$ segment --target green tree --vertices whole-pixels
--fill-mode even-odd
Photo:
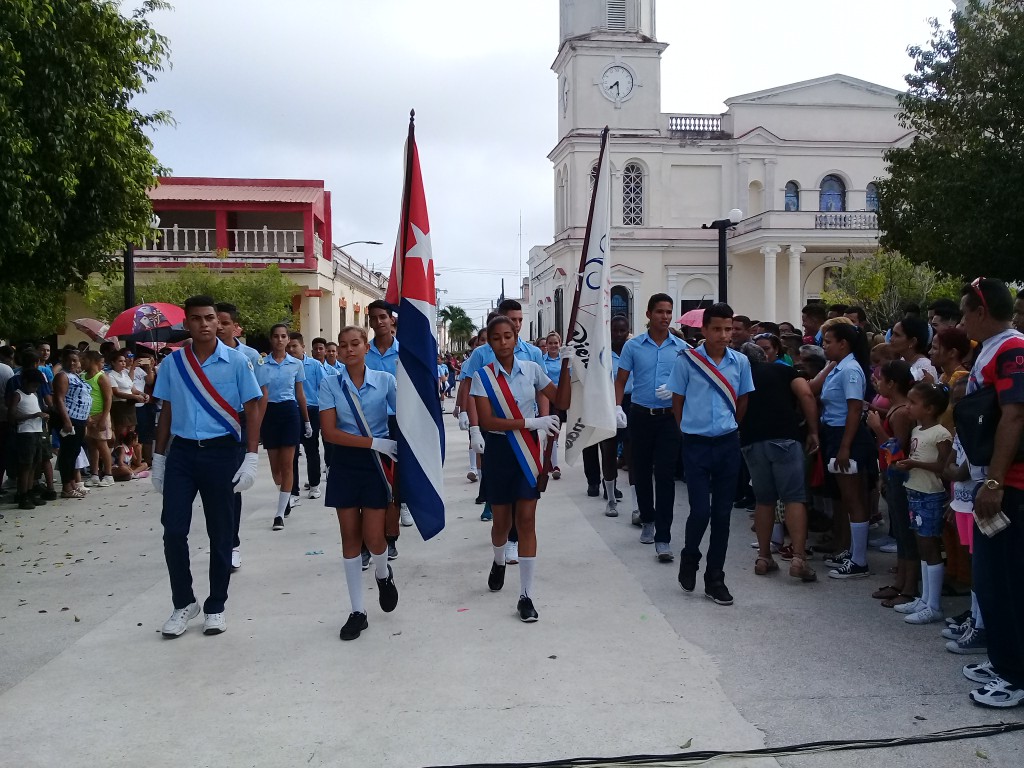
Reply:
[[[457,348],[464,349],[477,329],[468,315],[462,307],[450,305],[438,311],[438,317],[448,326],[448,336]]]
[[[66,311],[65,292],[59,288],[40,288],[22,283],[9,282],[5,280],[0,283],[0,337],[14,341],[23,340],[33,340],[53,334],[64,324]]]
[[[879,251],[869,258],[849,257],[840,268],[833,270],[821,298],[828,304],[838,303],[863,307],[872,326],[878,329],[887,329],[901,319],[902,307],[908,303],[917,303],[923,307],[936,299],[944,297],[958,300],[963,279],[939,272],[926,264],[916,264],[900,254]]]
[[[0,274],[25,292],[38,291],[36,306],[50,289],[82,289],[90,273],[114,274],[119,267],[116,257],[127,241],[139,241],[148,233],[152,210],[146,191],[163,170],[154,156],[147,131],[170,120],[166,112],[145,113],[133,107],[135,96],[144,91],[164,66],[168,42],[150,25],[151,12],[169,6],[161,0],[146,0],[130,17],[121,15],[118,4],[109,0],[6,0],[0,4]],[[14,305],[0,301],[0,328],[19,322]]]
[[[882,247],[902,253],[916,263],[929,263],[949,273],[996,276],[1012,280],[1024,276],[1020,254],[1024,245],[1024,208],[1017,203],[1017,196],[1024,185],[1024,91],[1019,86],[1024,80],[1024,0],[972,0],[965,14],[954,14],[951,28],[945,29],[933,18],[931,40],[925,47],[913,46],[908,52],[915,61],[914,72],[905,78],[909,88],[901,98],[900,123],[917,134],[909,147],[892,149],[886,155],[890,177],[879,183],[879,221]]]
[[[182,268],[169,275],[162,275],[152,283],[135,286],[138,302],[163,302],[181,306],[189,296],[203,294],[212,296],[215,300],[233,303],[238,307],[240,324],[248,334],[267,334],[274,323],[293,321],[291,305],[292,296],[298,291],[297,286],[285,277],[275,264],[259,270],[244,269],[229,273],[221,273],[200,265],[191,265]],[[96,317],[109,322],[123,310],[123,283],[101,283],[97,281],[90,284],[86,298]]]

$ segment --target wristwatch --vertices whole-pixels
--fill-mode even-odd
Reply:
[[[1003,482],[993,479],[985,479],[984,484],[985,488],[995,491],[996,490],[1001,490],[1003,487]]]

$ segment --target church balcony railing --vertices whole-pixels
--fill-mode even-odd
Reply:
[[[668,129],[671,134],[686,137],[721,138],[731,137],[731,119],[729,115],[715,114],[668,114]]]
[[[870,211],[838,212],[796,211],[769,211],[743,220],[733,229],[729,231],[729,237],[737,237],[755,231],[771,229],[794,230],[828,230],[877,232],[878,228],[877,214]]]

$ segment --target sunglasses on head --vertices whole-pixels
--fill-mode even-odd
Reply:
[[[988,311],[988,306],[987,301],[981,287],[981,282],[986,278],[982,277],[977,277],[971,284],[971,288],[981,301],[983,307]]]

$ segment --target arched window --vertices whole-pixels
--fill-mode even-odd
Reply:
[[[623,226],[644,226],[643,175],[643,170],[638,163],[628,163],[623,170]]]
[[[564,339],[563,316],[563,288],[556,288],[554,292],[554,330]]]
[[[838,212],[846,210],[846,187],[844,183],[838,176],[832,175],[827,175],[822,181],[820,186],[819,203],[819,210],[825,212]]]
[[[597,182],[598,169],[598,165],[596,162],[592,167],[589,176],[589,191],[592,195],[594,189]]]
[[[875,183],[868,183],[866,190],[866,206],[867,210],[876,212],[879,210],[878,189]]]
[[[611,317],[624,316],[628,322],[631,333],[632,331],[632,316],[631,297],[627,287],[620,285],[616,285],[611,288],[610,302],[611,308]]]
[[[794,181],[789,181],[785,187],[785,201],[784,210],[791,212],[800,210],[800,189],[798,183]]]

